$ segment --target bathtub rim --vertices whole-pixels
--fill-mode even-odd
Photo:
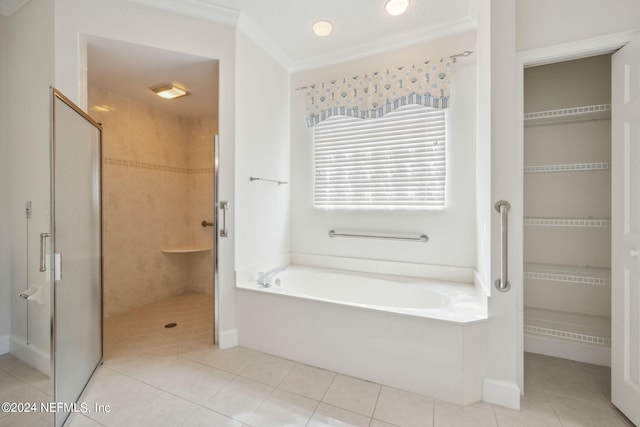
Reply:
[[[401,316],[408,316],[451,324],[468,325],[487,321],[489,318],[485,310],[482,316],[478,315],[468,319],[452,319],[438,316],[437,310],[442,310],[442,308],[428,309],[424,309],[426,313],[415,312],[416,310],[399,307],[388,307],[354,303],[310,296],[302,294],[278,292],[271,288],[264,288],[257,284],[255,280],[245,280],[247,281],[236,283],[236,290],[272,295],[287,298],[293,298],[327,304],[334,304],[347,307],[351,307],[363,310],[369,310]],[[383,274],[350,270],[312,266],[308,265],[288,264],[293,267],[299,267],[318,270],[330,273],[354,274],[390,280],[396,278],[402,280],[417,280],[424,281],[446,286],[464,286],[476,292],[479,304],[484,304],[484,298],[478,291],[476,286],[472,283],[458,282],[441,279],[428,279],[421,277],[415,277],[399,275]]]
[[[415,263],[411,262],[378,259],[297,253],[292,252],[261,261],[255,264],[236,269],[235,281],[236,285],[248,281],[257,279],[259,273],[281,265],[295,265],[326,268],[360,272],[364,272],[420,278],[432,280],[441,280],[473,284],[478,288],[478,292],[484,297],[488,296],[485,285],[477,271],[473,267]]]

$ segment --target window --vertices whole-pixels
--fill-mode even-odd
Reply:
[[[405,210],[442,210],[445,205],[446,152],[445,147],[445,111],[416,105],[408,105],[379,118],[364,120],[343,116],[331,117],[315,126],[315,179],[314,206],[323,209]]]

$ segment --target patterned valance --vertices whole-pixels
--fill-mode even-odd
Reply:
[[[363,119],[380,117],[404,105],[417,104],[439,109],[448,108],[449,102],[451,62],[449,58],[441,58],[438,62],[424,61],[418,65],[402,66],[383,71],[351,76],[327,82],[309,85],[306,89],[306,102],[307,124],[311,127],[333,115],[344,115]]]

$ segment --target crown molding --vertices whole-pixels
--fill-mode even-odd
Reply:
[[[208,20],[214,22],[235,26],[240,16],[240,11],[238,10],[224,7],[213,4],[205,0],[126,0],[128,2],[163,10],[179,14]]]
[[[411,30],[391,36],[378,39],[374,41],[313,58],[310,59],[293,62],[290,68],[291,73],[307,70],[340,63],[412,45],[418,43],[461,33],[477,29],[471,17],[465,17],[446,23],[435,26]]]
[[[285,70],[289,71],[291,64],[290,60],[278,46],[243,13],[239,10],[227,8],[213,4],[206,0],[125,0],[129,2],[179,14],[195,17],[233,26],[264,50],[282,66]]]
[[[290,72],[292,62],[278,46],[242,12],[238,20],[236,28],[265,51],[270,56],[277,62],[288,72]]]
[[[524,67],[530,67],[571,60],[615,52],[636,37],[640,35],[640,31],[629,31],[602,36],[540,48],[536,48],[525,51],[518,52],[518,56]]]
[[[30,0],[0,0],[0,15],[10,16],[14,13]]]
[[[477,27],[478,19],[478,17],[482,8],[481,0],[469,0],[468,3],[468,12],[467,14],[472,23],[473,23],[474,27]]]
[[[360,45],[336,51],[329,54],[299,61],[293,61],[258,27],[242,11],[213,4],[206,0],[125,0],[128,2],[179,14],[203,19],[232,26],[245,35],[262,49],[287,71],[291,73],[344,62],[426,41],[474,30],[477,26],[470,16],[439,25],[407,31]],[[10,16],[30,0],[0,0],[0,15]]]

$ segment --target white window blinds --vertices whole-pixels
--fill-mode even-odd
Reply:
[[[327,209],[402,210],[434,210],[443,209],[445,204],[446,151],[445,146],[445,111],[416,105],[407,105],[380,118],[364,120],[342,116],[334,116],[315,126],[315,182],[314,203],[316,208]]]

